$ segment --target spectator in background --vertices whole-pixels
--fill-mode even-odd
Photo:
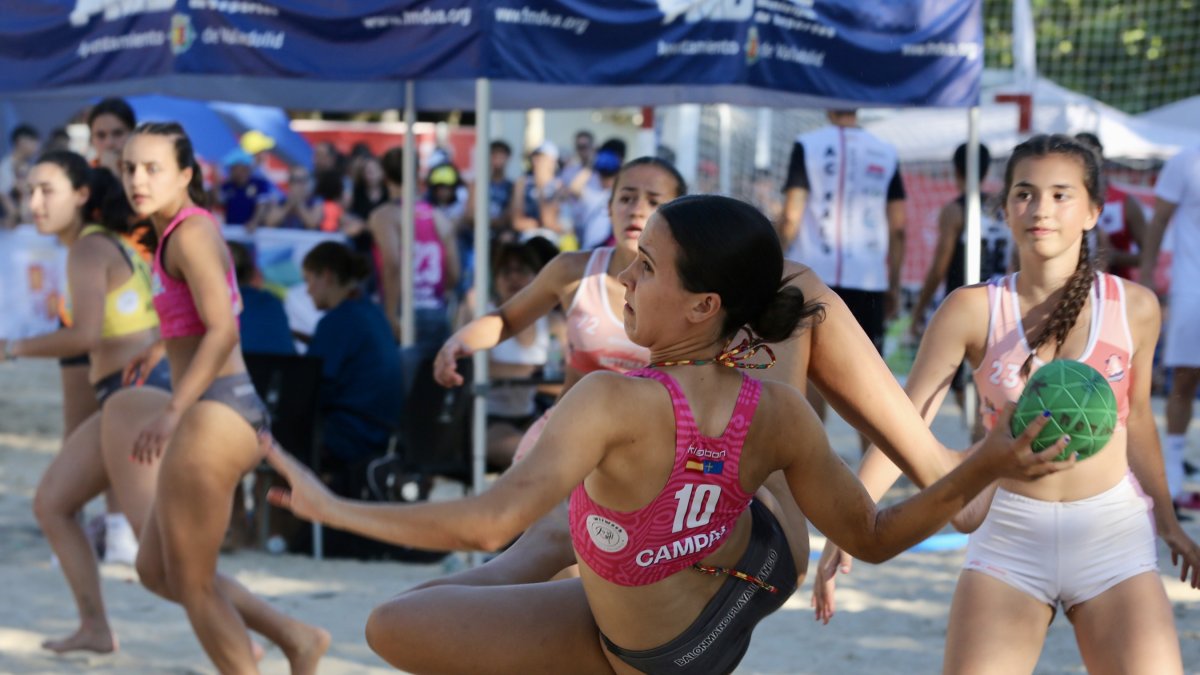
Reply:
[[[1155,209],[1146,233],[1145,248],[1141,251],[1139,280],[1153,289],[1161,243],[1167,226],[1171,226],[1174,245],[1172,257],[1167,319],[1164,334],[1163,363],[1173,371],[1166,409],[1167,433],[1163,454],[1169,491],[1177,506],[1200,510],[1200,494],[1184,492],[1184,466],[1187,444],[1187,431],[1193,415],[1193,406],[1200,384],[1200,303],[1200,145],[1182,151],[1167,161],[1159,175],[1155,188]]]
[[[343,202],[344,176],[335,170],[319,172],[316,178],[315,193],[321,204],[322,216],[317,229],[323,232],[344,232],[348,234],[355,234],[361,227],[361,222],[348,215]]]
[[[514,189],[514,184],[507,174],[507,167],[512,155],[512,149],[506,141],[498,140],[491,143],[490,148],[489,210],[490,226],[494,234],[500,234],[512,230],[512,208]]]
[[[314,194],[312,178],[308,170],[301,166],[294,166],[289,170],[288,189],[284,198],[271,205],[265,216],[264,223],[267,227],[277,227],[285,229],[317,229],[323,220],[324,214],[323,201]]]
[[[411,260],[414,267],[414,308],[417,344],[422,357],[432,357],[449,334],[448,300],[462,274],[453,226],[447,219],[427,202],[419,200],[415,206],[414,235],[414,252],[406,256],[401,247],[402,196],[404,179],[403,154],[402,148],[393,148],[384,154],[381,162],[389,194],[389,202],[377,207],[368,220],[367,226],[374,240],[376,261],[380,279],[380,296],[383,311],[396,339],[401,337],[400,313],[401,305],[401,266]]]
[[[557,146],[546,140],[532,152],[529,159],[530,171],[518,179],[514,187],[513,212],[514,229],[522,234],[535,232],[557,242],[563,233],[559,218],[559,214],[563,183],[559,175]]]
[[[612,237],[609,205],[612,195],[612,189],[625,157],[626,145],[622,140],[614,138],[606,141],[594,155],[593,164],[579,171],[567,186],[568,197],[573,213],[572,220],[579,250],[590,250],[608,243]]]
[[[881,354],[886,321],[894,316],[899,306],[901,273],[905,250],[905,195],[896,149],[858,126],[856,109],[827,111],[830,125],[798,136],[794,142],[786,181],[784,213],[779,232],[787,258],[807,265],[842,298]],[[809,401],[824,420],[825,402],[815,391]],[[867,437],[859,435],[864,454],[868,446]]]
[[[106,167],[117,176],[122,176],[121,153],[130,134],[137,124],[136,114],[130,105],[122,98],[105,98],[90,109],[87,118],[91,146],[93,153],[93,165]]]
[[[463,182],[457,168],[452,163],[444,163],[431,168],[427,180],[428,189],[426,199],[445,219],[455,227],[456,231],[462,232],[466,213],[466,200],[462,195]]]
[[[20,124],[10,133],[10,153],[0,160],[0,204],[3,208],[6,227],[11,228],[22,222],[32,222],[22,217],[22,201],[24,201],[24,191],[22,187],[26,180],[33,161],[40,151],[40,134],[29,124]]]
[[[362,157],[358,169],[354,177],[349,212],[355,216],[365,221],[374,209],[387,201],[388,197],[382,169],[378,158],[370,155]]]
[[[229,242],[228,245],[235,271],[243,308],[240,317],[240,331],[242,350],[246,353],[285,354],[296,354],[296,348],[282,301],[274,294],[262,288],[262,279],[250,248],[238,242]]]
[[[575,179],[578,173],[593,166],[596,152],[594,134],[587,130],[578,130],[574,137],[574,145],[575,155],[566,163],[561,172],[562,181],[566,184],[571,184]]]
[[[64,127],[57,127],[51,131],[46,143],[44,150],[46,153],[54,151],[71,151],[71,139],[69,134]]]
[[[543,412],[536,403],[537,386],[494,386],[488,394],[487,460],[491,466],[508,467],[524,433]],[[489,376],[493,379],[522,379],[532,377],[546,363],[550,344],[550,317],[542,316],[535,323],[489,350]],[[495,250],[492,263],[492,287],[496,296],[488,301],[487,312],[494,311],[531,283],[544,264],[543,255],[536,246],[528,243],[500,243]],[[459,309],[456,329],[473,320],[475,301],[473,293],[469,293]]]
[[[325,242],[316,246],[305,256],[302,267],[308,292],[317,308],[327,312],[318,323],[307,353],[323,360],[320,393],[320,411],[323,422],[321,473],[326,475],[329,486],[337,494],[359,499],[363,497],[367,464],[386,452],[392,431],[399,419],[403,398],[400,356],[390,327],[381,309],[362,295],[359,284],[368,276],[367,262],[341,243]],[[330,539],[329,546],[336,551],[339,545]]]
[[[320,141],[313,147],[313,171],[317,173],[328,170],[342,170],[343,157],[331,142],[327,141]]]
[[[1139,251],[1145,236],[1147,225],[1146,215],[1140,202],[1132,195],[1115,188],[1105,179],[1105,201],[1097,226],[1091,231],[1098,240],[1092,250],[1100,268],[1123,278],[1130,279],[1139,262]],[[1105,162],[1102,143],[1097,135],[1086,132],[1075,134],[1075,139],[1096,153],[1103,168]]]
[[[221,184],[217,193],[218,201],[224,211],[226,224],[245,226],[250,233],[265,220],[276,191],[269,181],[262,177],[254,174],[254,157],[240,148],[236,148],[226,155],[224,162],[227,178]]]

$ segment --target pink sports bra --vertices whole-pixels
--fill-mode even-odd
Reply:
[[[650,360],[650,351],[632,342],[625,333],[623,321],[614,314],[609,303],[605,279],[613,251],[613,247],[602,247],[594,250],[588,261],[585,273],[567,314],[567,365],[584,374],[599,370],[608,370],[622,373],[645,366]]]
[[[156,250],[153,263],[153,303],[160,320],[160,332],[163,339],[201,335],[206,332],[206,327],[198,313],[187,283],[169,276],[161,261],[170,235],[188,216],[203,215],[217,227],[216,221],[209,212],[201,208],[193,206],[181,210],[172,220],[164,231]],[[230,297],[235,315],[241,313],[242,304],[232,263],[226,273],[226,282],[230,290]]]
[[[995,280],[988,284],[989,309],[989,335],[983,360],[973,374],[981,402],[980,410],[985,428],[991,428],[1005,402],[1018,400],[1027,380],[1020,376],[1020,371],[1030,352],[1023,325],[1016,287],[1016,273]],[[1088,364],[1106,376],[1116,397],[1118,427],[1124,426],[1129,412],[1130,369],[1134,348],[1127,317],[1124,287],[1119,279],[1109,274],[1099,272],[1093,285],[1089,336],[1085,349],[1078,361]],[[1029,372],[1035,372],[1044,362],[1036,356]]]
[[[597,504],[589,497],[584,482],[575,488],[570,498],[569,517],[572,542],[579,558],[604,579],[621,586],[639,586],[657,582],[704,559],[721,545],[744,510],[749,506],[753,495],[742,489],[739,480],[741,452],[761,395],[761,382],[744,375],[731,419],[720,437],[710,438],[700,434],[682,389],[672,377],[660,371],[647,368],[629,372],[629,376],[653,379],[664,385],[670,394],[674,413],[676,436],[674,467],[661,493],[645,507],[631,512],[616,511]]]

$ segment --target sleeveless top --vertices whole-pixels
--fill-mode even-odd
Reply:
[[[981,199],[983,206],[981,210],[980,247],[980,280],[986,282],[1003,275],[1009,270],[1009,261],[1013,252],[1011,232],[1002,215],[989,206],[990,197],[983,195]],[[961,195],[955,200],[964,210],[964,224],[963,231],[955,242],[950,264],[947,270],[945,285],[945,294],[965,285],[966,252],[965,195]]]
[[[1019,373],[1030,352],[1021,316],[1016,287],[1016,273],[991,282],[988,286],[989,308],[989,332],[986,350],[980,365],[973,374],[981,401],[981,413],[985,427],[989,429],[993,426],[1005,402],[1018,400],[1027,382]],[[1118,428],[1125,426],[1129,411],[1130,369],[1134,348],[1127,317],[1124,287],[1119,279],[1109,274],[1098,273],[1092,290],[1091,317],[1087,346],[1078,361],[1088,364],[1106,376],[1116,398]],[[1045,363],[1036,356],[1030,368],[1030,375]]]
[[[515,336],[505,340],[489,350],[490,360],[494,363],[534,366],[544,366],[548,358],[550,338],[549,323],[544,316],[535,321],[535,339],[529,346],[522,346]],[[507,386],[490,388],[487,397],[488,415],[513,418],[534,415],[537,410],[535,400],[537,390],[536,386]],[[494,311],[495,305],[489,302],[488,311]]]
[[[170,339],[204,334],[207,328],[199,315],[187,283],[169,275],[163,266],[162,260],[169,238],[176,228],[189,216],[200,215],[206,217],[216,228],[217,224],[209,212],[199,207],[192,206],[182,209],[170,222],[162,235],[153,260],[153,302],[161,323],[160,330],[162,339]],[[225,277],[235,315],[240,314],[242,306],[234,269],[230,264]]]
[[[567,365],[584,374],[599,370],[608,370],[622,373],[645,366],[650,360],[649,350],[634,343],[626,335],[623,321],[614,314],[608,300],[606,285],[607,270],[614,248],[602,247],[594,250],[588,261],[584,276],[567,313]]]
[[[434,218],[434,207],[426,201],[418,200],[414,209],[414,251],[412,256],[414,285],[414,309],[442,309],[446,308],[445,291],[444,247],[438,234],[436,222]],[[383,271],[382,253],[376,243],[371,251],[377,270]],[[401,252],[401,266],[410,259]],[[397,206],[401,205],[400,200],[394,200]]]
[[[627,587],[652,584],[696,563],[715,551],[724,541],[754,496],[742,489],[739,479],[742,448],[760,399],[762,384],[744,374],[733,413],[720,438],[708,438],[699,432],[683,391],[671,375],[648,368],[630,372],[629,376],[653,379],[666,386],[672,401],[676,434],[673,469],[662,491],[647,506],[632,512],[615,511],[593,502],[582,482],[570,496],[569,518],[572,541],[578,557],[606,581]]]
[[[153,303],[150,265],[123,238],[100,225],[88,225],[81,230],[80,238],[96,233],[105,237],[116,245],[130,267],[132,275],[117,288],[107,292],[105,297],[101,338],[113,338],[128,335],[154,328],[160,324]],[[60,314],[64,324],[68,326],[73,324],[72,303],[69,294],[64,296]]]

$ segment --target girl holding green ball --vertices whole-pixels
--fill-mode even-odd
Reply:
[[[1103,201],[1098,157],[1067,136],[1036,136],[1016,147],[1005,172],[1005,211],[1019,251],[1020,273],[954,291],[938,310],[926,332],[905,389],[927,421],[932,421],[963,358],[971,360],[985,427],[996,423],[999,409],[1020,396],[1030,376],[1055,358],[1086,363],[1105,376],[1116,398],[1116,427],[1106,445],[1072,469],[1031,481],[1000,480],[956,522],[973,533],[949,614],[944,673],[1030,673],[1036,666],[1049,624],[1060,604],[1072,624],[1088,672],[1182,673],[1183,669],[1171,608],[1158,572],[1155,532],[1167,542],[1182,579],[1200,588],[1200,549],[1179,526],[1167,491],[1162,456],[1150,402],[1151,364],[1161,322],[1157,298],[1148,289],[1093,270],[1085,234],[1096,225]],[[813,586],[817,618],[827,622],[833,612],[833,575],[849,570],[849,558],[827,546]],[[901,473],[882,453],[872,449],[858,473],[874,498],[879,498]]]

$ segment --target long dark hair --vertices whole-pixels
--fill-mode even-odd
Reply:
[[[676,181],[676,192],[674,197],[681,197],[688,194],[688,186],[683,176],[673,164],[657,157],[645,156],[636,158],[625,163],[618,172],[614,187],[610,195],[610,205],[617,194],[616,185],[620,184],[621,178],[628,170],[641,166],[651,166],[661,169],[670,175]]]
[[[145,122],[134,128],[133,135],[139,135],[143,134],[160,136],[172,139],[174,146],[177,163],[180,170],[191,168],[192,174],[188,187],[188,195],[192,202],[203,208],[208,208],[208,196],[204,188],[202,171],[194,151],[190,138],[178,122]]]
[[[113,173],[106,168],[89,166],[88,161],[79,154],[66,150],[53,150],[45,153],[36,160],[35,164],[52,164],[59,167],[66,176],[73,189],[89,188],[89,196],[81,210],[84,223],[97,223],[117,233],[129,233],[133,211],[125,196],[121,183]]]
[[[1021,374],[1028,375],[1034,355],[1041,346],[1053,339],[1055,345],[1054,354],[1058,353],[1070,331],[1074,326],[1091,290],[1095,275],[1090,253],[1090,246],[1085,232],[1082,238],[1077,267],[1067,282],[1062,295],[1043,326],[1029,344],[1030,353],[1022,367]],[[1083,181],[1091,204],[1099,209],[1103,204],[1100,164],[1094,150],[1066,135],[1035,135],[1016,147],[1007,163],[1004,182],[1004,194],[1006,199],[1011,189],[1015,167],[1022,160],[1058,154],[1074,158],[1079,162],[1083,171]]]
[[[748,327],[756,337],[767,342],[780,342],[789,338],[808,318],[823,316],[823,305],[806,301],[801,289],[788,285],[792,277],[782,278],[784,266],[782,249],[774,228],[766,217],[753,206],[739,200],[717,195],[695,195],[676,199],[658,208],[658,215],[666,221],[680,250],[676,267],[684,288],[695,293],[715,292],[720,296],[725,315],[721,330],[722,338],[731,338],[743,327]]]

